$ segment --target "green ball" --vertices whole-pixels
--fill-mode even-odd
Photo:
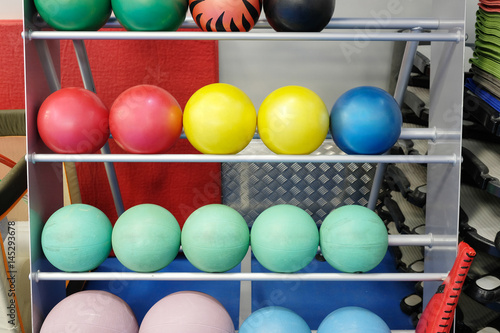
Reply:
[[[173,215],[166,209],[160,206],[152,204],[141,204],[128,209],[119,217],[114,226],[112,234],[112,246],[116,257],[123,265],[131,270],[138,272],[152,272],[157,271],[165,267],[173,261],[179,252],[181,232],[179,224]]]
[[[107,21],[111,14],[111,0],[34,0],[36,8],[42,18],[52,27],[57,30],[79,31],[80,30],[99,30]]]
[[[374,268],[383,260],[388,248],[388,234],[385,225],[380,217],[373,211],[365,207],[357,205],[348,205],[336,209],[329,214],[324,220],[320,229],[320,244],[322,253],[328,263],[335,268],[343,272],[351,273],[358,272],[365,272]]]
[[[188,0],[111,0],[114,13],[119,22],[128,30],[141,31],[174,31],[178,29],[185,20],[188,7]]]
[[[92,206],[84,204],[73,204],[61,208],[51,215],[45,224],[42,231],[41,240],[42,249],[46,257],[51,264],[62,271],[71,272],[82,272],[92,270],[99,266],[109,255],[111,248],[111,242],[112,226],[106,215],[98,209]]]
[[[249,229],[243,217],[234,208],[219,204],[211,204],[199,208],[190,215],[183,226],[181,237],[182,248],[185,255],[189,262],[199,269],[206,272],[224,272],[233,268],[239,264],[247,253],[249,246]]]
[[[307,266],[314,258],[317,252],[319,243],[319,235],[317,226],[312,218],[307,212],[300,208],[292,205],[283,204],[270,207],[264,211],[258,216],[253,225],[251,231],[251,243],[252,251],[258,261],[266,268],[274,272],[281,272],[286,273],[295,272]]]

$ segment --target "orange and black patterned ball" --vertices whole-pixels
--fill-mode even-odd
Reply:
[[[205,31],[248,31],[252,29],[256,23],[260,15],[262,6],[262,0],[189,0],[189,7],[194,20],[199,27]]]

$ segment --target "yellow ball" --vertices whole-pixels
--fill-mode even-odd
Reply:
[[[261,139],[268,148],[278,154],[309,154],[318,148],[324,141],[328,132],[329,126],[329,114],[325,104],[321,98],[314,92],[304,87],[298,86],[285,86],[274,91],[266,97],[259,109],[257,124],[259,134]]]
[[[192,145],[199,151],[206,154],[234,154],[245,148],[254,136],[256,128],[256,110],[251,100],[243,91],[236,87],[229,84],[221,83],[215,83],[203,87],[194,93],[190,98],[185,106],[183,118],[184,130],[187,138]]]

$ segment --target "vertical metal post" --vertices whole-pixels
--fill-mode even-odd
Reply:
[[[73,40],[73,43],[79,66],[83,82],[85,88],[95,93],[96,91],[95,85],[90,67],[90,65],[84,42],[83,40]],[[120,216],[124,211],[124,207],[114,165],[112,162],[104,162],[105,169],[115,205],[118,216]],[[101,154],[111,154],[108,142],[101,148]]]
[[[405,92],[407,88],[413,65],[413,61],[416,54],[419,41],[407,41],[402,61],[394,94],[394,97],[401,108]],[[378,198],[379,193],[383,182],[385,172],[387,167],[387,163],[379,163],[377,166],[375,175],[373,181],[368,203],[368,208],[374,211]],[[412,29],[411,33],[421,33],[421,28]]]
[[[463,113],[464,69],[465,29],[466,1],[447,0],[433,1],[432,13],[442,19],[452,19],[457,20],[457,26],[448,29],[460,32],[462,36],[461,41],[456,43],[448,42],[431,42],[431,59],[429,123],[429,127],[434,127],[446,131],[462,133]],[[450,246],[439,246],[425,247],[425,254],[424,269],[426,273],[436,272],[451,269],[457,253],[460,198],[461,163],[454,164],[439,164],[427,166],[427,195],[425,232],[434,236],[449,240]],[[428,143],[428,155],[455,154],[461,162],[461,136],[449,138],[443,138],[439,137]],[[438,288],[439,282],[425,282],[423,299],[425,306]]]

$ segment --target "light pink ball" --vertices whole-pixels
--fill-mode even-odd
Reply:
[[[71,295],[62,300],[52,309],[46,318],[41,328],[40,333],[114,333],[118,332],[123,333],[138,333],[138,325],[134,314],[126,302],[117,296],[105,291],[91,290],[79,292]]]
[[[217,300],[211,296],[197,291],[182,291],[168,295],[156,303],[147,313],[142,322],[139,332],[146,333],[235,333],[234,325],[230,316],[222,304]]]

